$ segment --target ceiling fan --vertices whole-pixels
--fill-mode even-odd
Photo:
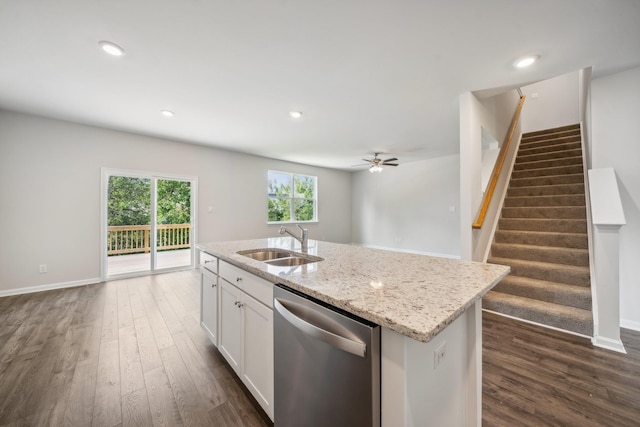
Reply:
[[[392,163],[397,161],[398,159],[394,157],[387,159],[382,159],[378,157],[382,153],[374,153],[374,159],[364,159],[362,160],[368,163],[354,166],[359,166],[370,165],[369,170],[371,173],[380,172],[383,170],[382,166],[391,166],[395,167],[400,165],[397,163]]]

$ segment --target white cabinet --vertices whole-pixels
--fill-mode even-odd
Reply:
[[[273,311],[251,297],[245,294],[246,298],[242,300],[243,322],[242,380],[269,416],[273,419],[274,368],[273,359]]]
[[[274,381],[273,364],[273,311],[265,302],[272,304],[273,284],[220,260],[219,270],[220,276],[219,286],[220,290],[219,312],[220,316],[219,350],[268,415],[273,419],[273,385]]]
[[[208,268],[202,268],[201,283],[201,316],[200,320],[202,328],[204,329],[212,343],[217,346],[218,344],[218,301],[219,297],[218,284],[218,276],[210,271]],[[212,265],[210,262],[208,265]]]
[[[241,292],[239,289],[223,280],[220,280],[220,323],[219,350],[235,371],[239,374],[241,369],[241,349],[242,343],[241,339],[242,317],[242,311],[240,306]]]

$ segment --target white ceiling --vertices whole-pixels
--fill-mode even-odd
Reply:
[[[389,153],[405,161],[456,153],[458,149],[458,96],[468,91],[517,86],[593,66],[595,77],[640,65],[640,1],[636,0],[276,0],[0,0],[0,108],[233,150],[302,163],[346,169],[374,150]],[[124,57],[109,57],[97,47],[99,40],[110,40],[127,49]],[[529,52],[543,56],[532,69],[515,70],[512,61]],[[288,116],[290,110],[301,110],[305,115],[296,121]],[[161,109],[175,110],[175,118],[164,118]]]

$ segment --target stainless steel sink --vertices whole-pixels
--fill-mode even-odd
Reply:
[[[291,253],[278,249],[265,249],[257,251],[252,250],[244,251],[239,251],[238,254],[243,255],[256,260],[261,261],[266,261],[275,259],[291,257],[292,255]]]
[[[239,254],[260,261],[264,262],[270,265],[279,266],[298,266],[316,262],[323,261],[323,258],[315,256],[273,248],[266,248],[268,249],[247,250],[236,252]]]
[[[297,257],[292,257],[270,260],[265,263],[276,266],[297,266],[315,262],[317,262],[317,260],[307,258]]]

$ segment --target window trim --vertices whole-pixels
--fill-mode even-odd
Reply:
[[[309,223],[319,223],[318,214],[318,177],[313,175],[309,175],[301,173],[288,172],[284,171],[268,169],[267,174],[267,225],[274,225],[300,224]],[[274,173],[288,175],[291,177],[292,188],[290,197],[288,198],[291,202],[290,207],[290,218],[293,218],[295,213],[295,200],[312,200],[314,203],[314,218],[311,220],[301,220],[271,221],[268,220],[269,215],[268,206],[268,201],[273,198],[269,196],[268,188],[269,184],[269,174]],[[314,182],[314,198],[295,198],[295,188],[294,180],[296,176],[301,177],[313,178]]]

